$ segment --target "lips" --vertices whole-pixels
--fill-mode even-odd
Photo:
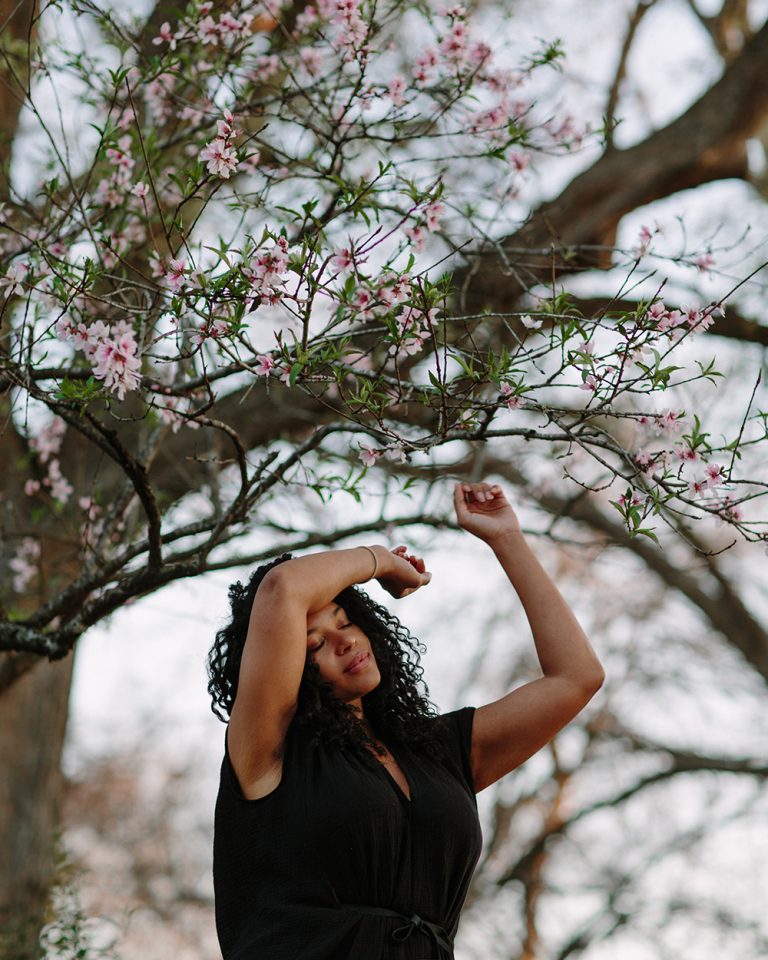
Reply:
[[[357,655],[344,670],[345,673],[356,673],[365,668],[370,658],[370,654],[368,653]]]

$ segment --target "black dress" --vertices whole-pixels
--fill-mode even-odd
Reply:
[[[255,800],[244,800],[225,747],[215,815],[214,846],[214,881],[216,924],[223,960],[451,960],[459,916],[482,844],[470,759],[474,706],[446,713],[448,760],[426,758],[402,745],[387,744],[409,783],[411,801],[379,760],[368,766],[351,750],[312,745],[291,725],[286,738],[281,782],[268,796]]]

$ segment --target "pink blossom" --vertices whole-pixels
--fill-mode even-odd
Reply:
[[[700,313],[700,318],[695,328],[697,331],[706,332],[715,322],[714,310],[705,310]]]
[[[109,179],[100,179],[93,197],[96,204],[103,204],[113,209],[121,206],[124,198],[118,183],[113,177]]]
[[[434,200],[425,207],[424,213],[426,218],[426,224],[427,228],[430,232],[434,232],[438,229],[439,223],[445,209],[444,205],[440,201]]]
[[[700,321],[701,317],[701,312],[697,309],[693,307],[688,307],[683,312],[683,316],[690,329],[694,329]]]
[[[639,466],[643,473],[648,474],[652,472],[655,461],[655,455],[645,450],[638,450],[634,456],[635,463]]]
[[[724,512],[726,517],[732,521],[737,522],[741,522],[743,518],[743,513],[741,507],[734,503],[734,495],[729,493],[719,505],[719,509]]]
[[[509,409],[515,409],[520,408],[524,399],[520,396],[515,395],[513,388],[509,384],[505,383],[501,385],[501,393],[504,401]]]
[[[207,144],[205,148],[199,153],[199,159],[203,162],[207,161],[207,168],[210,173],[219,176],[223,179],[229,179],[230,175],[237,169],[238,163],[236,150],[223,139],[217,138]]]
[[[301,11],[296,18],[295,25],[297,32],[302,33],[319,22],[319,17],[316,9],[313,5],[309,5]]]
[[[411,227],[406,227],[403,232],[410,241],[415,251],[419,252],[424,248],[425,240],[423,230],[418,226]]]
[[[445,38],[440,45],[440,50],[447,58],[455,63],[459,63],[464,60],[466,52],[468,39],[467,32],[467,26],[463,21],[455,22],[449,33]]]
[[[706,479],[693,479],[688,485],[688,492],[690,496],[699,497],[703,495],[708,489],[708,484]]]
[[[661,333],[666,333],[677,328],[683,323],[685,319],[682,313],[678,310],[665,311],[664,316],[660,319],[657,325],[657,330]]]
[[[13,293],[19,288],[29,272],[29,264],[22,261],[14,261],[9,267],[4,277],[0,278],[0,288],[7,286],[9,295]]]
[[[150,267],[151,273],[154,278],[164,277],[165,273],[165,269],[163,265],[159,254],[154,250],[150,255],[148,263]]]
[[[152,41],[153,45],[159,45],[163,43],[170,43],[169,49],[172,51],[176,49],[176,38],[172,31],[169,22],[164,22],[160,28],[159,34]]]
[[[415,82],[420,86],[425,84],[430,77],[430,73],[433,68],[437,66],[438,60],[438,55],[434,48],[427,47],[417,56],[412,74]]]
[[[640,255],[646,253],[650,245],[653,235],[649,227],[645,225],[641,226],[641,227],[638,239],[639,243],[637,250]]]
[[[374,466],[378,458],[381,454],[381,451],[365,446],[361,446],[359,455],[360,459],[366,468]]]
[[[184,259],[176,259],[170,258],[168,262],[168,267],[165,273],[165,280],[170,289],[175,292],[180,290],[187,283],[185,261]]]
[[[684,425],[683,420],[684,412],[674,412],[668,409],[665,413],[658,415],[654,418],[654,425],[657,433],[679,433],[682,429]]]
[[[262,354],[256,357],[258,362],[256,367],[254,367],[254,372],[260,376],[269,376],[271,370],[275,367],[275,363],[272,357],[268,355]]]
[[[592,392],[596,391],[599,382],[597,378],[593,373],[588,373],[581,384],[579,384],[579,389]]]
[[[409,298],[411,294],[411,277],[407,274],[394,274],[384,277],[379,281],[381,285],[377,287],[376,294],[379,300],[386,306],[390,306],[394,304],[403,302]]]
[[[111,164],[127,172],[131,171],[135,165],[135,160],[130,156],[129,152],[132,142],[130,135],[125,135],[119,139],[117,148],[107,148],[106,155]]]
[[[32,496],[40,490],[40,481],[33,479],[29,479],[25,482],[24,489],[24,493],[28,496]]]
[[[373,296],[368,290],[360,289],[356,291],[353,301],[359,312],[362,318],[368,318],[370,315],[370,308],[373,303]]]
[[[700,456],[697,451],[692,448],[688,443],[676,445],[672,451],[674,458],[682,462],[696,462],[700,460]]]
[[[472,44],[469,50],[469,59],[475,68],[479,67],[486,63],[492,57],[492,51],[490,47],[483,42],[479,41]]]
[[[535,320],[528,314],[522,314],[520,317],[521,322],[526,329],[537,330],[541,328],[543,323],[542,319]]]
[[[403,76],[398,74],[391,78],[388,85],[388,94],[394,105],[398,107],[403,106],[405,102],[403,95],[407,88],[406,80]]]
[[[631,496],[628,497],[626,493],[620,495],[617,499],[618,504],[623,507],[630,506],[637,506],[643,503],[644,499],[643,496],[636,492],[632,492]]]
[[[349,248],[343,248],[337,252],[332,259],[332,265],[339,270],[344,270],[348,269],[354,265],[354,258],[352,253]]]
[[[63,436],[66,430],[66,421],[59,417],[54,417],[37,435],[29,438],[29,446],[35,452],[40,463],[45,464],[56,456],[60,450],[63,440]]]
[[[73,488],[67,479],[63,477],[58,460],[52,460],[49,465],[48,475],[43,482],[50,490],[52,498],[64,505],[73,492]]]
[[[132,187],[130,192],[135,196],[140,199],[146,198],[149,194],[149,189],[147,185],[142,182],[138,182]]]
[[[656,301],[649,306],[647,310],[647,317],[652,321],[658,323],[668,316],[668,312],[662,301]]]
[[[714,257],[709,253],[698,256],[694,260],[694,265],[702,272],[710,272],[715,263]]]
[[[92,360],[100,344],[104,342],[109,336],[110,332],[109,327],[101,321],[99,319],[88,326],[80,323],[75,334],[75,339],[78,347],[83,349],[87,358]]]
[[[407,455],[404,447],[400,444],[393,444],[392,446],[388,447],[384,450],[384,456],[388,461],[396,463],[407,463]]]
[[[10,560],[8,565],[15,575],[13,581],[13,589],[18,593],[23,592],[38,573],[37,561],[39,560],[41,549],[38,541],[30,537],[25,537],[19,545],[14,556]]]
[[[719,464],[711,462],[706,464],[705,471],[706,484],[713,489],[721,485],[725,479],[723,472],[723,467]]]
[[[72,318],[65,315],[65,316],[60,317],[55,326],[56,336],[60,340],[65,341],[73,339],[76,327],[75,322]]]
[[[510,151],[507,157],[511,166],[518,172],[523,172],[527,167],[529,162],[527,157],[518,151]]]
[[[250,282],[254,291],[261,301],[271,304],[277,303],[282,296],[283,292],[280,288],[285,285],[285,274],[288,268],[288,243],[285,237],[279,237],[270,251],[261,252],[251,263],[249,267],[243,268],[243,274]]]
[[[203,44],[217,44],[219,37],[219,30],[215,21],[212,16],[205,16],[197,25],[198,37]]]
[[[314,77],[319,74],[322,66],[322,57],[320,53],[317,49],[310,47],[303,47],[300,52],[300,58],[303,65],[310,77]]]
[[[234,116],[230,110],[225,109],[223,113],[223,119],[217,121],[217,134],[218,138],[227,140],[240,135],[241,131],[235,127],[235,120]]]
[[[95,378],[104,380],[106,386],[117,393],[119,399],[123,400],[126,392],[137,389],[141,378],[139,371],[141,363],[135,338],[129,334],[123,334],[111,339],[105,339],[98,345],[93,358],[93,370]]]

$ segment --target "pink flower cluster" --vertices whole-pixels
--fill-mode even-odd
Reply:
[[[523,397],[515,394],[515,392],[511,385],[507,383],[503,383],[501,386],[501,395],[503,401],[510,410],[520,408],[523,402]]]
[[[243,13],[238,17],[228,12],[221,13],[217,22],[211,14],[214,6],[214,2],[204,2],[197,7],[195,20],[188,18],[175,33],[168,22],[162,23],[158,36],[154,37],[152,43],[157,46],[168,44],[169,51],[174,51],[178,43],[185,41],[198,42],[208,45],[214,45],[230,43],[239,38],[245,38],[250,35],[255,17],[249,13]]]
[[[320,15],[331,22],[336,28],[336,43],[340,51],[344,51],[344,59],[350,61],[359,56],[364,60],[367,53],[364,45],[368,35],[368,28],[360,13],[360,0],[319,0],[317,5]]]
[[[227,335],[231,329],[230,324],[227,320],[219,318],[202,324],[198,327],[198,332],[192,335],[191,342],[198,346],[208,339],[217,339]]]
[[[14,574],[13,583],[13,588],[16,593],[22,593],[38,573],[38,565],[41,549],[38,541],[30,537],[25,537],[21,542],[15,554],[8,563]]]
[[[266,303],[272,305],[277,304],[283,295],[286,279],[285,275],[288,268],[288,243],[285,237],[278,237],[271,249],[260,254],[251,262],[250,266],[243,269],[243,274],[251,285],[254,297],[258,298],[260,303]]]
[[[715,312],[723,312],[719,307],[713,305],[703,310],[689,307],[683,310],[667,309],[661,301],[656,301],[650,305],[646,313],[647,319],[652,322],[657,332],[667,334],[678,339],[687,332],[693,332],[706,331],[715,322]]]
[[[63,419],[56,417],[35,436],[30,438],[29,443],[30,448],[34,451],[40,464],[47,467],[42,485],[48,488],[53,499],[63,504],[67,502],[74,488],[62,474],[59,461],[57,457],[63,441],[63,436],[66,430],[66,424]],[[38,492],[41,487],[40,481],[29,478],[24,487],[26,495],[31,496]]]
[[[136,162],[131,155],[132,137],[127,134],[118,139],[116,147],[107,148],[106,153],[107,158],[114,169],[110,177],[101,179],[96,188],[94,195],[94,200],[97,204],[106,206],[114,209],[120,207],[129,188],[132,174]]]
[[[199,154],[200,160],[207,163],[207,168],[210,173],[224,179],[228,179],[238,166],[238,157],[233,141],[241,132],[234,127],[234,117],[230,111],[224,111],[224,120],[219,120],[217,124],[217,137],[208,143]]]
[[[77,349],[82,349],[93,368],[93,376],[104,381],[106,387],[117,393],[119,399],[123,400],[126,393],[137,389],[141,378],[140,370],[141,362],[135,331],[127,321],[120,320],[110,328],[100,320],[87,325],[83,323],[75,324],[70,318],[62,318],[56,325],[57,336],[64,341],[73,340]]]
[[[366,468],[375,466],[377,461],[382,457],[391,462],[398,463],[403,463],[407,462],[408,458],[405,448],[402,443],[396,442],[385,448],[373,448],[367,445],[361,445],[359,455],[361,461]]]
[[[200,424],[193,419],[182,415],[189,412],[193,404],[191,398],[169,395],[164,397],[162,403],[158,402],[156,406],[161,419],[165,423],[171,425],[173,433],[177,433],[181,426],[185,425],[191,429],[200,429]]]
[[[437,309],[433,308],[427,311],[417,307],[408,307],[396,318],[402,340],[400,350],[407,355],[413,355],[423,348],[427,338],[430,334],[431,325],[435,322]]]
[[[256,356],[257,364],[252,369],[257,376],[262,376],[269,379],[272,375],[272,371],[279,375],[280,381],[286,384],[290,384],[290,367],[277,363],[272,354],[260,354]]]
[[[29,264],[22,261],[13,261],[6,272],[5,276],[0,279],[0,288],[7,287],[7,295],[12,295],[22,284],[29,272]]]

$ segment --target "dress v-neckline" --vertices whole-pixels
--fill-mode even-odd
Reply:
[[[395,754],[391,747],[382,744],[385,748],[392,756],[408,788],[408,795],[406,793],[379,756],[374,754],[383,771],[403,801],[409,804],[413,802],[413,792],[411,783],[403,768],[403,764]]]

